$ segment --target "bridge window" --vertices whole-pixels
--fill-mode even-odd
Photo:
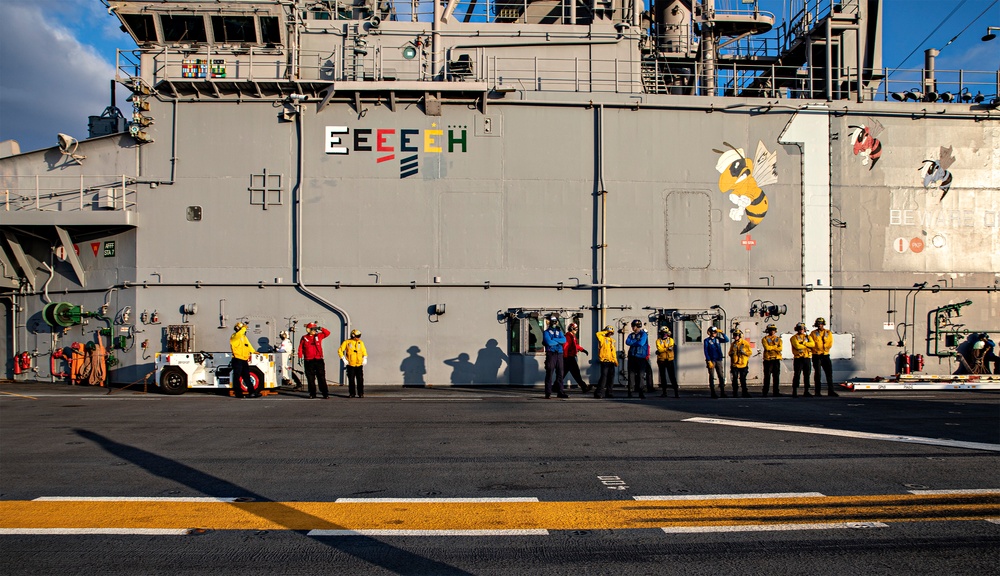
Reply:
[[[281,38],[278,18],[273,16],[262,16],[260,19],[261,43],[266,44],[272,44],[276,45],[281,44]]]
[[[161,26],[163,30],[164,40],[168,42],[186,43],[207,42],[207,34],[203,16],[177,15],[165,15],[161,17]]]
[[[256,43],[257,39],[254,18],[250,16],[212,16],[212,24],[215,43]]]
[[[153,16],[149,14],[122,14],[121,17],[125,25],[124,28],[133,36],[137,43],[156,42],[157,38]]]

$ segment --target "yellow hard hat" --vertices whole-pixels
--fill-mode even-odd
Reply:
[[[350,336],[352,338],[356,338],[361,336],[361,331],[356,329],[355,329],[351,331]]]

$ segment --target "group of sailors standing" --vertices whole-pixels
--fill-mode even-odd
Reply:
[[[795,332],[790,339],[793,361],[792,397],[798,397],[800,383],[804,384],[803,397],[810,397],[810,372],[814,371],[814,383],[815,397],[822,394],[822,376],[825,375],[828,396],[839,396],[833,387],[830,351],[833,345],[833,334],[826,327],[826,320],[821,317],[815,320],[813,332],[807,333],[805,324],[800,322],[795,325]],[[763,355],[763,381],[762,396],[784,396],[779,390],[781,360],[783,351],[783,342],[774,323],[765,328],[765,335],[762,339]],[[710,327],[704,345],[706,363],[709,373],[709,386],[712,398],[725,397],[725,378],[721,366],[724,359],[720,345],[731,341],[714,327]],[[739,328],[732,331],[733,340],[729,352],[732,380],[732,396],[737,397],[737,384],[741,397],[750,397],[746,382],[752,350]],[[719,380],[719,394],[715,390],[714,377],[717,373]]]
[[[624,338],[627,349],[627,397],[632,398],[634,390],[642,400],[653,389],[650,356],[655,352],[662,398],[667,396],[668,381],[674,397],[679,397],[674,354],[675,343],[669,327],[660,327],[655,342],[651,345],[642,321],[636,318],[631,324],[631,332]],[[798,397],[800,384],[804,384],[803,397],[810,397],[810,373],[814,371],[815,397],[822,393],[822,376],[825,375],[828,396],[838,396],[833,387],[830,353],[833,343],[833,335],[826,327],[825,318],[816,318],[813,332],[806,332],[805,323],[798,323],[790,340],[793,357],[792,397]],[[733,397],[751,397],[746,382],[753,350],[737,327],[732,332],[732,341],[712,325],[703,342],[711,398],[727,398],[723,344],[731,344],[728,352]],[[579,343],[577,324],[571,323],[564,334],[560,327],[558,314],[547,317],[548,327],[543,333],[543,344],[545,351],[545,399],[551,398],[553,392],[560,398],[567,398],[563,383],[565,375],[572,376],[584,394],[592,389],[581,377],[577,357],[580,352],[590,355]],[[609,324],[595,334],[598,342],[599,380],[594,388],[594,398],[611,398],[615,372],[620,358],[616,350],[614,327]],[[783,396],[779,388],[783,343],[774,324],[769,324],[762,339],[764,372],[762,396]],[[715,382],[718,377],[718,393]]]
[[[326,379],[325,362],[323,354],[323,340],[332,333],[317,322],[311,322],[306,325],[306,334],[301,337],[297,351],[297,355],[307,380],[309,398],[313,399],[317,397],[317,388],[323,399],[330,397]],[[247,324],[241,321],[234,326],[234,331],[230,338],[232,375],[231,380],[233,395],[237,398],[256,398],[261,396],[262,382],[255,383],[251,377],[249,362],[252,355],[257,353],[246,335]],[[338,355],[345,368],[349,386],[349,398],[364,398],[364,367],[368,361],[368,354],[364,343],[361,339],[361,331],[356,329],[350,331],[350,337],[342,342],[338,350]],[[274,351],[285,353],[289,369],[293,347],[288,332],[282,331],[279,335],[280,342]]]

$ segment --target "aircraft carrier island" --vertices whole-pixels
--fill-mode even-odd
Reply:
[[[53,148],[0,157],[0,247],[2,316],[0,376],[17,380],[151,382],[170,354],[199,365],[220,358],[238,321],[258,352],[272,352],[284,331],[296,346],[308,322],[327,327],[327,379],[342,382],[335,346],[357,329],[367,346],[366,381],[373,386],[540,385],[545,375],[541,333],[550,314],[580,326],[586,376],[596,379],[596,331],[609,324],[617,331],[639,318],[652,334],[663,325],[672,329],[681,386],[707,384],[702,342],[710,325],[726,333],[738,326],[752,346],[751,381],[761,379],[761,337],[770,323],[787,339],[796,323],[824,318],[835,337],[831,353],[835,382],[897,374],[988,379],[975,354],[982,333],[995,341],[1000,326],[1000,72],[937,70],[932,49],[920,70],[889,75],[881,60],[881,3],[877,0],[791,1],[792,16],[784,20],[745,2],[732,11],[714,0],[455,0],[156,0],[108,0],[109,11],[137,46],[117,54],[117,81],[132,90],[129,101],[90,118],[90,139],[52,135]],[[186,371],[170,392],[212,382]],[[261,371],[262,386],[280,385],[283,370]]]

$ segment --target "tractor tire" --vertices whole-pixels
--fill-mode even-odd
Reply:
[[[179,367],[165,367],[161,372],[159,384],[160,389],[164,394],[171,395],[179,395],[184,393],[187,389],[187,376]]]
[[[249,386],[244,386],[243,394],[253,396],[260,394],[263,392],[265,385],[264,375],[260,370],[255,367],[251,367],[249,371],[250,375],[250,381]]]

